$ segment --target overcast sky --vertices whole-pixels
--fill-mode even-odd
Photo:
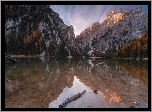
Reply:
[[[80,34],[80,32],[81,32],[87,28],[92,24],[96,22],[100,22],[101,23],[104,18],[105,18],[107,14],[114,10],[118,8],[129,9],[135,8],[139,6],[139,5],[51,5],[50,6],[54,11],[58,13],[60,17],[64,22],[64,24],[69,25],[67,26],[71,25],[75,28],[74,29],[75,36]],[[148,12],[148,7],[147,5],[140,5],[141,6],[142,6],[142,11],[144,12]]]

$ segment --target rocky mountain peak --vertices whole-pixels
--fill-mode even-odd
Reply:
[[[7,50],[7,53],[14,54],[40,54],[45,51],[48,56],[52,55],[53,57],[57,57],[59,51],[63,50],[62,51],[61,56],[66,57],[69,53],[68,48],[70,47],[74,47],[73,45],[75,36],[74,33],[74,29],[72,25],[70,26],[65,25],[63,21],[59,16],[59,14],[55,12],[51,9],[49,5],[9,5],[5,6],[5,34]],[[15,42],[15,47],[14,45]],[[50,53],[53,52],[52,54]]]
[[[72,25],[68,26],[64,24],[63,20],[59,16],[59,14],[55,12],[51,9],[49,5],[5,5],[5,29],[6,51],[11,54],[40,54],[45,51],[48,56],[58,57],[65,57],[69,56],[76,57],[84,55],[85,57],[86,55],[93,56],[97,56],[94,54],[105,54],[109,53],[113,54],[123,46],[132,41],[138,38],[146,32],[148,31],[148,14],[142,12],[142,7],[134,8],[136,9],[126,10],[119,8],[110,12],[101,23],[97,22],[94,23],[89,27],[83,31],[75,38],[74,29]]]
[[[113,20],[113,22],[114,24],[120,20],[122,19],[124,11],[122,8],[119,8],[111,12],[104,18],[102,22],[106,21]],[[109,25],[109,24],[110,23],[106,24]]]
[[[93,49],[93,51],[99,51],[103,53],[108,52],[115,52],[120,48],[130,42],[140,37],[146,32],[148,31],[148,14],[142,12],[142,7],[138,7],[130,10],[125,10],[121,8],[119,8],[115,10],[110,12],[101,23],[102,24],[98,23],[99,22],[93,24],[89,27],[80,33],[81,34],[77,36],[77,40],[81,40],[77,45],[82,49],[86,48],[88,45],[91,50]]]

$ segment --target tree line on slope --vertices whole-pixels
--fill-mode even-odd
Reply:
[[[118,58],[131,58],[129,57],[134,58],[138,58],[136,57],[143,58],[148,58],[148,32],[146,33],[145,34],[141,36],[142,37],[128,44],[123,47],[118,51],[116,52],[115,57]]]
[[[48,41],[50,39],[47,31],[43,30],[43,34],[46,34],[42,37],[41,31],[38,31],[38,25],[42,20],[48,23],[48,25],[51,31],[53,32],[53,30],[58,30],[59,35],[61,32],[59,28],[57,27],[58,25],[58,21],[55,21],[53,15],[51,15],[53,20],[53,24],[51,23],[49,17],[48,19],[48,14],[54,14],[53,10],[47,6],[45,5],[41,6],[33,5],[28,6],[24,5],[6,5],[5,8],[5,22],[9,19],[13,19],[11,20],[16,21],[20,20],[17,18],[21,18],[21,21],[19,25],[6,29],[11,31],[11,33],[5,36],[5,52],[7,52],[9,54],[16,54],[21,55],[19,54],[30,55],[36,55],[40,54],[45,50],[47,55],[51,56],[52,57],[57,57],[62,58],[68,56],[69,54],[68,50],[66,48],[66,43],[64,43],[68,40],[61,40],[60,44],[58,45],[55,43],[50,41],[48,48],[46,45],[46,41]],[[75,48],[71,47],[72,48],[67,48],[71,51],[71,55],[74,57],[80,56],[81,54]],[[18,32],[16,31],[16,27],[18,27]]]

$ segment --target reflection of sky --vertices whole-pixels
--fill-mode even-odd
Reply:
[[[73,86],[70,88],[67,87],[63,89],[63,92],[58,96],[60,97],[56,98],[58,99],[50,103],[49,107],[52,107],[50,108],[54,107],[58,108],[59,105],[63,103],[66,99],[79,93],[82,93],[85,89],[88,93],[89,92],[92,90],[81,82],[79,81],[80,80],[75,77],[77,76],[74,76]]]
[[[109,108],[118,107],[121,105],[121,102],[128,105],[134,101],[143,103],[148,101],[148,88],[141,81],[141,79],[147,81],[148,75],[147,61],[145,62],[141,61],[137,62],[128,60],[129,61],[116,61],[117,63],[115,64],[115,60],[99,59],[93,61],[89,60],[83,61],[70,61],[70,63],[67,59],[65,63],[60,63],[58,60],[57,63],[51,61],[42,64],[41,62],[31,59],[24,59],[25,62],[20,64],[20,66],[12,66],[7,70],[5,75],[6,77],[6,92],[10,92],[12,90],[16,90],[20,89],[18,85],[23,85],[23,87],[29,86],[25,89],[21,96],[21,100],[24,101],[24,96],[30,93],[33,88],[37,88],[37,86],[34,87],[35,84],[39,86],[39,89],[35,89],[34,90],[36,94],[40,90],[44,92],[40,93],[44,99],[49,99],[51,104],[50,106],[54,107],[58,107],[62,103],[66,100],[65,99],[82,92],[84,89],[86,92],[82,97],[71,103],[66,106],[66,108],[70,107],[79,107],[78,103],[79,104],[86,104],[81,106],[85,107],[89,106],[96,107],[100,107],[100,106]],[[55,95],[56,100],[51,103],[50,97],[51,95],[53,98],[54,91],[58,96]],[[98,94],[94,94],[92,90],[99,89]],[[38,100],[36,96],[31,98],[36,101],[34,102],[39,102],[39,98]],[[134,73],[137,79],[132,77],[129,73]],[[41,71],[45,71],[51,73],[46,75]],[[17,74],[22,72],[24,78]],[[60,82],[63,82],[63,86],[57,84]],[[63,68],[68,68],[65,73]],[[49,96],[43,94],[48,92]],[[91,68],[91,63],[95,66]],[[88,75],[90,70],[92,75]],[[145,103],[142,107],[147,106]],[[36,83],[32,86],[30,85],[34,83],[32,82]],[[12,97],[17,98],[19,96],[14,97],[12,94]],[[67,76],[67,74],[71,75],[68,77]],[[14,99],[10,102],[13,103]],[[126,68],[123,71],[122,68]],[[71,77],[71,80],[67,79]],[[70,87],[69,85],[68,81],[70,82]],[[67,63],[69,63],[67,67]],[[88,65],[88,69],[86,69],[87,67]],[[67,85],[68,87],[64,86]],[[10,73],[7,72],[10,71]],[[138,73],[141,72],[141,74]],[[117,65],[117,70],[116,68]],[[73,69],[73,74],[72,72]],[[48,108],[48,104],[47,105]]]
[[[101,23],[104,18],[105,18],[107,14],[114,10],[118,8],[128,9],[132,9],[137,7],[140,5],[50,5],[51,8],[56,12],[57,12],[66,25],[73,25],[74,29],[74,31],[75,35],[79,35],[80,33],[81,32],[87,28],[92,24],[96,22],[100,22]],[[141,5],[142,7],[142,11],[144,12],[148,12],[148,6],[146,5]]]
[[[60,106],[66,99],[79,93],[82,93],[85,89],[86,91],[86,93],[81,97],[84,97],[78,100],[77,99],[77,103],[70,105],[71,103],[66,106],[65,109],[66,107],[68,108],[73,106],[74,105],[82,105],[83,108],[83,104],[85,108],[87,106],[85,105],[96,107],[96,106],[99,107],[101,106],[105,107],[109,107],[111,104],[110,104],[111,102],[114,107],[115,106],[112,101],[116,102],[120,102],[121,100],[120,96],[118,95],[114,92],[108,92],[108,90],[106,90],[106,94],[101,93],[103,92],[98,91],[98,94],[94,94],[93,92],[92,90],[81,82],[80,81],[75,75],[74,77],[73,86],[70,88],[66,87],[64,88],[62,93],[61,93],[57,99],[58,100],[55,100],[49,104],[49,108],[59,108],[59,104]],[[93,93],[93,94],[87,94],[89,93]],[[102,106],[101,105],[102,103]]]

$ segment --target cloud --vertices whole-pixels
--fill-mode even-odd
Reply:
[[[89,27],[94,23],[96,22],[100,22],[101,23],[103,19],[107,16],[107,14],[114,10],[118,9],[116,8],[131,9],[139,6],[137,5],[53,5],[49,6],[56,12],[60,14],[59,15],[66,25],[71,25],[75,28],[74,29],[75,36],[80,34],[83,31]]]
[[[69,10],[67,14],[67,19],[72,26],[74,27],[74,31],[75,35],[79,35],[81,32],[89,27],[91,27],[89,26],[95,22],[99,22],[100,18],[100,11],[104,9],[103,6],[96,6],[90,5],[92,6],[84,5],[80,5],[78,6],[73,6],[69,8]]]
[[[115,7],[116,6],[107,5],[109,6],[105,5],[80,5],[78,6],[72,6],[70,7],[68,12],[67,15],[67,19],[71,26],[72,25],[74,27],[74,31],[75,35],[79,35],[80,33],[89,27],[94,23],[96,22],[100,22],[101,23],[104,18],[105,18],[107,14],[111,12]]]

